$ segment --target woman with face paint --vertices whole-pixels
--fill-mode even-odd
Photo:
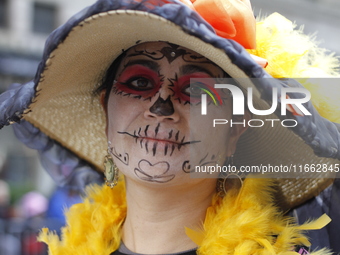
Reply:
[[[149,42],[140,44],[129,49],[119,63],[113,63],[119,67],[114,74],[107,74],[115,79],[105,80],[102,95],[102,102],[107,118],[107,135],[109,143],[109,151],[121,173],[125,176],[127,206],[128,210],[122,229],[122,237],[126,246],[131,250],[144,254],[155,254],[179,252],[189,250],[189,254],[195,254],[196,244],[186,235],[184,227],[196,226],[198,222],[203,222],[206,210],[216,192],[217,173],[213,173],[209,178],[192,178],[190,174],[191,168],[184,169],[184,165],[199,165],[224,164],[225,159],[234,153],[237,139],[245,129],[241,126],[220,129],[212,136],[207,135],[212,122],[200,123],[200,119],[195,120],[194,115],[200,112],[200,94],[195,93],[189,79],[209,79],[226,77],[226,73],[215,64],[199,54],[183,47],[163,42]],[[231,98],[226,93],[223,98],[224,104],[216,110],[231,118]],[[119,155],[125,155],[125,160],[121,161]],[[146,241],[143,236],[154,236]]]
[[[300,226],[282,213],[307,201],[332,183],[339,169],[340,151],[340,137],[336,114],[324,119],[310,102],[298,105],[303,90],[307,100],[309,93],[297,80],[275,78],[288,78],[287,72],[296,77],[302,77],[316,70],[327,76],[337,75],[335,70],[315,65],[315,61],[327,57],[308,44],[303,44],[305,55],[284,45],[305,38],[297,30],[282,34],[273,32],[275,27],[287,31],[287,21],[276,13],[258,24],[258,45],[256,49],[255,22],[249,1],[224,1],[220,3],[198,0],[194,2],[164,1],[99,0],[52,33],[47,42],[43,58],[34,81],[21,86],[15,85],[0,96],[0,125],[14,124],[16,135],[30,147],[39,150],[43,164],[52,176],[62,185],[88,186],[83,203],[75,205],[66,213],[67,225],[63,230],[61,239],[46,229],[40,233],[39,240],[48,243],[50,254],[201,254],[306,254],[310,243],[302,231],[306,229],[320,229],[330,221],[327,215],[311,223]],[[275,101],[277,108],[263,116],[258,111],[268,110]],[[267,52],[268,42],[280,42],[277,48],[273,47]],[[285,63],[288,55],[297,62]],[[324,171],[314,171],[319,165]]]

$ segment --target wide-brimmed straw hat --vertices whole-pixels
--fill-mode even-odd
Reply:
[[[199,4],[195,7],[173,0],[149,0],[145,1],[123,0],[118,1],[100,0],[98,2],[74,16],[64,25],[53,32],[49,37],[34,81],[22,86],[16,85],[0,96],[0,127],[23,119],[21,127],[17,127],[17,133],[30,146],[40,151],[49,167],[57,169],[55,175],[67,175],[79,166],[88,163],[100,173],[107,148],[107,141],[105,133],[105,116],[98,97],[93,93],[101,84],[104,75],[111,63],[124,51],[137,44],[153,41],[163,41],[183,46],[204,56],[219,66],[244,87],[251,86],[256,90],[254,102],[257,109],[269,109],[272,87],[301,86],[296,82],[286,80],[274,81],[258,63],[243,48],[254,48],[254,43],[246,37],[255,33],[255,26],[250,25],[244,20],[253,19],[248,1],[239,1],[227,3],[226,10],[233,6],[232,15],[228,15],[229,23],[226,31],[221,31],[218,25],[214,27],[205,20],[210,14],[204,18],[197,11],[210,9]],[[288,112],[288,117],[297,121],[298,125],[291,130],[281,125],[267,125],[261,128],[251,128],[243,135],[238,143],[234,159],[236,165],[262,165],[322,164],[329,165],[339,163],[340,157],[340,126],[321,117],[309,102],[305,106],[312,116],[301,116]],[[283,178],[278,180],[283,203],[289,207],[294,206],[316,195],[331,183],[335,172],[331,171],[304,175],[311,178]],[[277,119],[276,115],[272,114],[266,119]],[[257,82],[251,82],[249,78],[258,78]],[[52,166],[55,157],[58,167]],[[38,146],[33,140],[40,140]],[[241,19],[242,13],[248,13]],[[263,115],[255,118],[263,119]]]

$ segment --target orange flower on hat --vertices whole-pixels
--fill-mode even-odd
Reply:
[[[181,2],[193,9],[201,15],[215,30],[218,35],[227,39],[233,39],[247,49],[254,49],[256,46],[256,23],[251,6],[250,1],[248,0],[190,0],[181,0]]]

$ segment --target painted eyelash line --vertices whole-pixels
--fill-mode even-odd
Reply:
[[[127,93],[123,91],[116,88],[115,87],[112,91],[114,94],[123,96],[124,97],[130,97],[131,95],[131,93]],[[136,96],[134,97],[137,98],[142,97],[138,95]]]
[[[201,105],[201,101],[199,101],[195,103],[194,103],[189,100],[185,100],[183,104],[184,105],[190,104],[188,105],[192,106],[196,106]],[[175,93],[173,93],[172,98],[173,96],[175,101],[176,99],[181,105],[182,103],[182,101],[180,97],[175,98]],[[207,105],[211,105],[213,102],[211,101],[207,103],[209,104]],[[214,98],[213,98],[211,94],[211,98],[212,97],[215,104],[216,106],[217,104],[215,102]],[[173,89],[172,91],[174,92]]]
[[[200,89],[207,93],[213,101],[216,106],[218,105],[217,102],[219,102],[219,106],[223,104],[227,98],[223,98],[216,92],[211,92],[210,90],[206,89],[200,87]],[[170,83],[168,86],[169,90],[174,94],[170,95],[182,105],[182,101],[180,97],[175,97],[175,91],[170,87],[174,87],[174,82],[178,81],[178,76],[176,72],[175,74],[175,78],[167,78]],[[133,95],[133,93],[128,93],[118,89],[117,87],[114,87],[114,93],[118,95],[127,96],[129,97]],[[160,74],[160,71],[158,71],[158,76],[161,83],[161,84],[159,89],[163,86],[164,79],[164,75]],[[185,101],[184,101],[183,105],[187,105],[188,104],[192,106],[194,105],[196,106],[201,104],[201,102],[198,102],[195,104],[188,100],[187,100]],[[152,96],[150,96],[146,98],[144,98],[144,101],[148,101],[147,100],[151,101],[151,99],[159,93],[159,90]],[[140,99],[142,99],[142,95],[134,95],[133,98]],[[114,79],[113,86],[119,81],[115,80]],[[217,95],[217,100],[215,99],[214,94]],[[209,102],[210,106],[211,102]],[[126,83],[121,83],[124,84]]]
[[[127,93],[115,87],[115,88],[112,89],[112,92],[117,95],[120,95],[126,97],[132,97],[136,99],[142,99],[142,96],[140,95],[134,95],[131,93]],[[189,101],[185,101],[183,104],[183,105],[187,105],[188,104],[191,106],[196,106],[201,105],[201,101],[197,102],[198,103],[193,103]],[[183,103],[179,97],[175,98],[175,92],[170,88],[169,88],[173,93],[171,96],[181,104]],[[153,97],[160,93],[159,92],[158,90],[155,94],[155,95],[145,98],[143,98],[143,101],[151,101]],[[227,100],[229,99],[227,98],[222,97],[221,99],[222,101],[221,105],[222,104]],[[210,105],[214,102],[211,101],[207,103]]]
[[[114,94],[123,96],[132,97],[136,99],[142,99],[145,101],[151,101],[152,97],[156,96],[159,92],[157,91],[155,94],[155,95],[144,98],[140,95],[135,95],[132,93],[124,92],[123,90],[116,88],[118,87],[114,87],[113,86],[112,91]]]
[[[113,87],[112,91],[117,95],[128,96],[133,96],[133,98],[140,99],[144,96],[140,95],[135,95],[134,93],[130,92],[125,92],[124,90],[117,88],[116,84],[119,83],[128,87],[128,81],[126,82],[119,82],[116,80],[114,80],[113,83]],[[149,101],[159,93],[159,91],[163,84],[164,80],[164,75],[161,74],[159,70],[157,73],[159,81],[159,87],[157,91],[156,91],[154,95],[149,96],[145,98],[144,99],[143,97],[144,101]],[[137,89],[136,91],[138,91]]]
[[[212,92],[210,90],[203,88],[200,87],[200,89],[207,93],[212,99],[214,103],[217,107],[218,104],[217,103],[218,100],[220,106],[221,105],[222,105],[224,101],[225,98],[222,99],[218,93],[216,91]],[[174,87],[174,83],[177,82],[178,82],[178,76],[176,72],[175,74],[175,78],[168,78],[168,81],[170,82],[169,86],[168,84],[169,90],[171,90],[173,94],[171,96],[181,104],[182,102],[181,98],[180,97],[176,97],[175,99],[175,91],[170,87]],[[184,100],[184,105],[190,104],[191,106],[195,104],[190,101],[191,100],[186,100],[185,102]],[[201,102],[198,102],[194,105],[196,106],[201,104]],[[216,100],[214,96],[214,94],[217,95],[217,100]],[[212,102],[209,102],[209,106],[211,103]]]
[[[173,97],[175,101],[176,99],[181,105],[182,103],[182,101],[180,97],[175,98],[175,91],[170,87],[174,87],[174,82],[177,82],[178,81],[178,77],[176,72],[175,77],[176,78],[168,78],[168,81],[171,83],[168,85],[169,89],[174,93],[170,96]],[[190,104],[191,106],[193,105],[190,101],[186,101],[182,104],[185,105]],[[201,104],[200,103],[200,102],[196,104],[197,105]]]

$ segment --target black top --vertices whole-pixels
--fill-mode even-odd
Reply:
[[[176,255],[197,255],[196,252],[196,250],[189,250],[191,251],[179,252],[181,253],[176,253]],[[117,250],[112,253],[109,255],[128,255],[128,254],[120,252],[121,251]],[[143,255],[141,254],[134,254],[137,255]]]

